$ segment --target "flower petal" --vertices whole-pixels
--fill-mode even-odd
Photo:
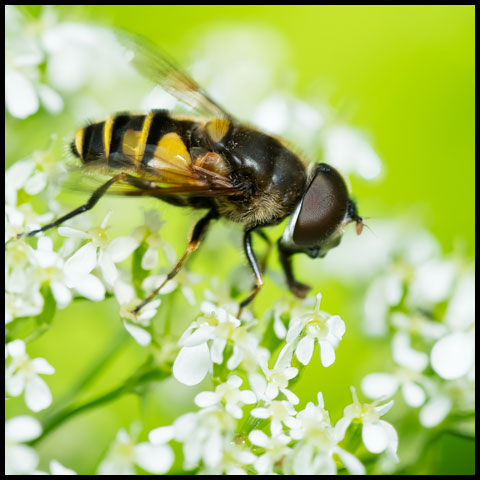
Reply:
[[[134,447],[134,455],[136,463],[142,468],[147,471],[154,474],[163,474],[170,469],[174,460],[173,450],[167,445],[154,446],[147,442],[143,442]]]
[[[176,358],[173,367],[173,375],[179,382],[189,386],[195,385],[199,383],[204,379],[210,368],[211,364],[210,352],[207,343],[203,343],[192,347],[183,347]]]
[[[36,438],[42,433],[42,428],[37,419],[27,415],[13,417],[5,423],[5,436],[9,443],[20,443],[27,442]]]
[[[5,100],[6,106],[10,113],[15,117],[23,119],[36,112],[39,107],[39,101],[32,82],[24,75],[16,71],[10,70],[5,70]]]
[[[206,392],[201,392],[197,394],[194,400],[195,404],[200,407],[203,408],[212,406],[219,402],[220,398],[219,395],[214,392],[204,391]]]
[[[468,373],[474,362],[475,353],[474,336],[463,332],[455,332],[444,337],[437,341],[433,347],[431,353],[431,361],[432,367],[438,375],[447,380],[453,380],[461,377]]]
[[[265,448],[268,446],[269,442],[269,438],[263,431],[257,430],[253,430],[248,436],[249,439],[251,443],[257,446],[263,447]]]
[[[402,385],[402,393],[404,397],[407,404],[412,407],[420,407],[424,403],[426,399],[426,395],[424,391],[420,386],[413,382],[407,382]]]
[[[297,358],[303,365],[307,365],[310,361],[313,354],[314,346],[314,340],[311,336],[307,335],[300,340],[297,346],[295,353]]]
[[[65,273],[70,277],[75,277],[88,274],[95,268],[97,260],[96,254],[97,248],[90,242],[83,246],[66,261],[64,268]]]
[[[32,359],[31,364],[36,373],[43,374],[54,374],[55,370],[53,366],[49,364],[47,360],[43,358],[39,357],[39,358]]]
[[[430,400],[424,405],[420,411],[419,416],[420,423],[425,427],[430,428],[434,427],[440,424],[445,418],[448,414],[452,406],[452,402],[447,396],[443,395],[439,395],[434,398]]]
[[[26,382],[25,389],[25,402],[28,408],[34,412],[37,412],[46,408],[51,404],[52,400],[52,395],[48,386],[40,377],[36,376]]]
[[[374,373],[366,375],[362,380],[361,387],[363,392],[369,397],[374,399],[382,397],[391,397],[396,391],[398,389],[399,383],[398,379],[393,375],[388,373]]]
[[[364,423],[362,431],[362,436],[363,442],[368,451],[372,453],[380,453],[384,451],[387,447],[388,443],[388,437],[387,433],[383,427],[378,423]]]
[[[325,367],[327,367],[333,364],[335,360],[335,352],[333,347],[329,342],[323,341],[319,341],[320,349],[320,353],[322,365]]]
[[[129,257],[138,246],[139,244],[138,240],[132,237],[123,236],[116,238],[110,243],[106,249],[106,251],[110,256],[113,262],[116,263],[124,260]]]
[[[72,281],[70,286],[76,290],[80,295],[93,301],[100,301],[104,299],[105,295],[105,288],[101,281],[95,276],[90,274],[84,276],[80,276],[76,278]]]

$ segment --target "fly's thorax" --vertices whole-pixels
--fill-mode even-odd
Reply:
[[[306,180],[306,170],[304,164],[294,153],[273,137],[252,128],[217,122],[213,124],[207,124],[206,128],[212,147],[224,157],[229,166],[230,174],[232,181],[245,191],[244,199],[230,199],[226,202],[221,200],[220,210],[225,212],[225,216],[231,219],[251,226],[277,223],[287,216],[291,214],[304,191]]]

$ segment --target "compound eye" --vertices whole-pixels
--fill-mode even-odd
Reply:
[[[304,195],[302,203],[296,223],[294,228],[292,237],[295,244],[301,246],[312,246],[320,244],[336,231],[344,219],[347,211],[348,193],[346,185],[340,174],[333,168],[325,164],[319,164],[313,178]]]

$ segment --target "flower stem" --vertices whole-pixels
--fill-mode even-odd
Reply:
[[[95,378],[103,371],[108,364],[127,342],[130,338],[126,331],[122,327],[109,343],[102,349],[100,353],[85,371],[81,377],[77,381],[75,385],[64,395],[56,401],[54,405],[43,418],[41,418],[42,423],[49,423],[48,420],[54,416],[67,405],[72,403],[79,394],[83,392],[88,385],[92,383]]]
[[[146,383],[153,381],[160,381],[170,376],[171,370],[161,370],[153,364],[150,357],[135,373],[115,388],[88,401],[79,405],[74,405],[66,407],[54,414],[44,423],[42,434],[37,438],[31,441],[29,445],[34,445],[46,437],[52,431],[58,427],[70,418],[83,412],[106,404],[118,398],[127,393],[138,393],[139,389]]]

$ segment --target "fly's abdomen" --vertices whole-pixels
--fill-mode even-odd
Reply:
[[[118,114],[98,123],[91,124],[77,131],[74,140],[71,144],[72,153],[81,159],[84,164],[95,162],[103,162],[112,168],[125,167],[147,167],[150,163],[160,142],[168,135],[177,139],[177,143],[182,143],[185,149],[188,148],[190,133],[193,122],[185,120],[177,120],[170,117],[167,111],[159,110],[145,115]]]

